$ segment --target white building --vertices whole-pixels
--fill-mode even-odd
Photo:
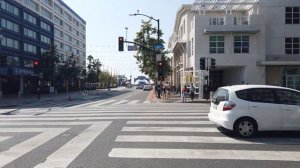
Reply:
[[[65,60],[72,55],[76,58],[79,63],[79,65],[85,67],[86,65],[86,22],[68,6],[61,0],[15,0],[24,6],[25,6],[31,9],[35,12],[54,23],[54,43],[61,54]]]
[[[300,90],[300,8],[300,0],[196,0],[194,4],[190,5],[182,5],[177,12],[173,34],[170,38],[169,43],[169,47],[173,53],[173,84],[181,87],[185,84],[189,85],[192,81],[198,87],[202,96],[204,84],[209,84],[212,90],[224,85],[229,85],[245,83],[254,84],[265,84],[286,86]],[[202,56],[206,58],[206,66],[210,66],[210,58],[216,59],[216,68],[211,70],[208,78],[208,71],[204,70],[200,70],[199,61]]]

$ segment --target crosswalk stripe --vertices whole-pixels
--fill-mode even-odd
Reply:
[[[127,110],[121,109],[120,110],[116,109],[117,110],[111,109],[98,110],[84,109],[79,110],[77,109],[71,110],[73,111],[58,110],[60,111],[50,111],[46,114],[79,114],[96,113],[129,113],[127,112],[136,113],[183,113],[181,114],[187,113],[204,114],[208,114],[208,111],[198,112],[200,111],[186,110],[185,111],[179,110],[169,110],[171,111],[165,110],[148,110],[145,112],[142,110],[135,110],[137,109],[129,110],[131,109]]]
[[[10,128],[4,128],[0,130],[2,132],[29,132],[43,132],[27,140],[12,147],[8,150],[6,151],[0,152],[0,159],[1,157],[0,163],[0,167],[4,167],[4,166],[18,158],[34,149],[39,146],[47,142],[51,139],[68,130],[68,128],[49,128],[43,129],[29,128],[14,128],[16,129]]]
[[[95,104],[103,102],[105,100],[101,100],[99,101],[95,101],[87,103],[83,103],[78,105],[76,105],[69,107],[67,107],[71,109],[75,108],[82,107]]]
[[[216,137],[196,136],[163,136],[143,135],[121,135],[116,138],[116,142],[166,142],[173,143],[171,142],[190,143],[206,143],[233,144],[270,144],[291,145],[298,145],[300,144],[300,140],[297,138],[278,138],[274,139],[268,138],[255,138],[247,141],[243,139],[236,139],[228,137]]]
[[[111,113],[108,112],[104,113],[89,113],[81,114],[83,113],[77,114],[71,114],[73,113],[65,114],[45,114],[41,116],[44,117],[52,117],[69,116],[73,117],[78,116],[120,116],[118,115],[125,116],[151,116],[155,115],[166,116],[207,116],[207,114],[203,114],[189,113],[141,113],[133,113],[129,112],[125,113],[126,112],[118,113]],[[21,115],[17,115],[20,117],[21,117]]]
[[[116,105],[124,103],[128,101],[129,100],[121,100],[117,102],[110,105]]]
[[[139,100],[133,100],[129,102],[127,103],[129,104],[135,104],[139,102]]]
[[[206,125],[213,124],[214,126],[214,123],[210,121],[127,121],[126,124],[139,124],[154,125],[161,124],[165,125],[169,124],[184,125],[197,125],[195,124],[200,125],[198,124],[202,125],[204,124]]]
[[[6,140],[11,138],[12,137],[4,136],[0,136],[0,142],[2,142]]]
[[[156,149],[142,148],[144,149],[138,148],[113,148],[109,154],[109,157],[118,158],[154,158],[159,159],[157,158],[164,159],[210,159],[233,160],[250,160],[281,161],[299,161],[300,156],[300,152],[296,151],[297,152],[287,151],[255,151],[233,150],[224,150],[190,149]]]
[[[117,101],[118,100],[107,100],[109,101],[105,101],[98,103],[94,104],[88,107],[96,107],[110,103]]]
[[[122,131],[134,132],[136,131],[155,132],[221,132],[216,128],[204,127],[198,128],[200,127],[123,127]]]
[[[99,136],[106,127],[112,123],[110,122],[99,122],[92,125],[77,136],[63,146],[48,157],[47,158],[45,162],[34,167],[37,168],[58,167],[68,167],[68,166],[85,148],[98,136]]]
[[[145,101],[142,103],[147,104],[152,103],[149,101]]]
[[[121,117],[117,116],[115,117],[65,117],[53,118],[31,117],[9,118],[0,118],[0,121],[20,121],[18,120],[25,121],[57,121],[62,120],[71,121],[94,120],[119,120],[125,119],[123,120],[145,119],[208,119],[208,117],[206,116],[127,116]]]
[[[64,126],[64,125],[68,126],[73,125],[89,125],[93,123],[94,122],[0,122],[0,126],[19,126],[21,125],[32,126],[30,125],[35,126],[56,126],[60,125]],[[16,131],[20,130],[20,128],[14,130],[16,130]],[[31,132],[33,131],[30,131],[35,129],[30,129],[32,130],[28,130]],[[2,129],[4,129],[3,127]]]
[[[0,114],[2,114],[12,111],[17,110],[15,109],[0,109]]]

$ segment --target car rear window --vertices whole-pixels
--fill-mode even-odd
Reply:
[[[248,90],[239,90],[241,91],[236,91],[236,96],[240,99],[244,100],[248,100]]]
[[[224,101],[228,101],[229,96],[228,91],[229,90],[225,89],[221,88],[223,89],[218,89],[215,93],[213,97],[214,101],[217,97],[224,97]]]

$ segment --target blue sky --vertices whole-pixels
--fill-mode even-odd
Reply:
[[[134,13],[138,10],[142,13],[151,16],[156,19],[160,19],[160,28],[164,34],[162,38],[164,39],[166,48],[170,37],[173,31],[175,21],[176,13],[179,8],[182,4],[192,4],[195,0],[112,0],[85,0],[87,1],[79,0],[62,0],[87,22],[87,33],[86,31],[87,39],[87,54],[99,59],[104,64],[104,68],[123,75],[125,74],[128,78],[131,74],[134,77],[141,75],[137,67],[135,58],[132,56],[136,53],[126,51],[122,52],[118,52],[118,48],[117,44],[119,36],[126,36],[126,32],[125,27],[128,27],[127,36],[129,41],[133,41],[135,34],[139,31],[141,24],[141,20],[148,20],[148,18],[141,16],[130,16],[128,15]],[[153,25],[157,27],[157,22],[153,21]]]

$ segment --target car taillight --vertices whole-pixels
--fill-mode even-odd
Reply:
[[[232,110],[236,105],[235,103],[228,101],[227,101],[224,103],[223,110],[224,111]]]

